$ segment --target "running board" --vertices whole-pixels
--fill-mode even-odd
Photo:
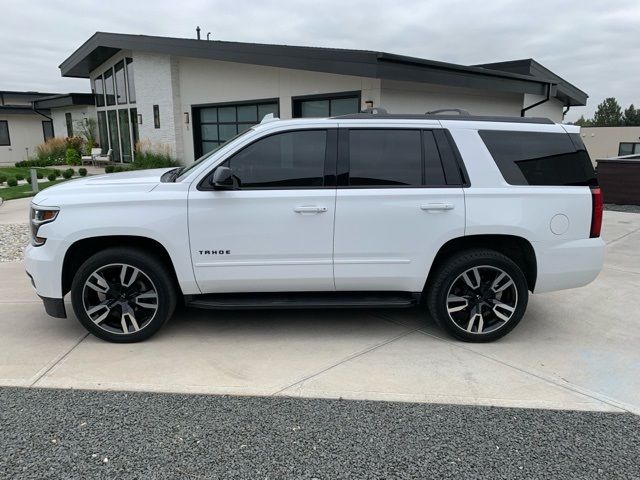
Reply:
[[[420,293],[400,292],[299,292],[279,293],[239,293],[192,295],[185,296],[185,302],[188,307],[208,309],[284,309],[289,308],[293,309],[320,308],[367,308],[371,307],[404,308],[416,305],[420,302]]]

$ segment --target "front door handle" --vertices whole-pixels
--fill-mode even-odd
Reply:
[[[428,211],[445,211],[454,209],[454,205],[451,203],[429,203],[427,204],[423,204],[419,207],[423,210]]]
[[[308,214],[323,213],[327,211],[327,207],[317,206],[299,206],[294,208],[294,211],[297,213],[304,214]]]

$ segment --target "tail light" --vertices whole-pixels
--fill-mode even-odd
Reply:
[[[600,187],[591,187],[592,203],[592,216],[590,233],[590,237],[593,238],[600,237],[603,217],[603,202],[602,195]]]

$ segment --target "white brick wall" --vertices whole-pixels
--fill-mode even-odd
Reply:
[[[142,123],[139,127],[139,136],[141,141],[148,140],[155,144],[161,143],[169,146],[173,155],[181,159],[183,158],[182,136],[176,134],[177,121],[180,117],[176,115],[180,107],[179,101],[180,93],[177,62],[173,61],[170,56],[134,52],[135,82],[136,91],[137,113],[142,115]],[[160,121],[160,128],[154,128],[153,105],[159,105]]]

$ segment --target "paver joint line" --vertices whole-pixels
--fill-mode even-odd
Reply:
[[[300,386],[309,380],[318,376],[336,367],[344,364],[354,359],[358,358],[379,348],[394,342],[420,330],[416,328],[388,340],[367,348],[366,349],[349,356],[321,370],[296,381],[293,383],[278,390],[271,395],[274,396],[278,396],[283,392],[297,386]],[[406,328],[406,324],[401,326]]]
[[[418,329],[419,332],[432,338],[439,339],[453,346],[475,354],[536,378],[559,387],[565,389],[619,409],[640,416],[640,410],[632,406],[579,386],[565,380],[566,383],[561,383],[556,379],[541,373],[529,370],[506,362],[498,358],[474,350],[464,345],[462,345],[450,340],[438,337],[421,329]]]
[[[75,348],[79,346],[81,342],[89,336],[89,331],[80,337],[74,345],[67,351],[56,359],[40,373],[36,374],[36,378],[29,384],[29,388],[33,387],[45,376],[54,368],[68,356]]]

